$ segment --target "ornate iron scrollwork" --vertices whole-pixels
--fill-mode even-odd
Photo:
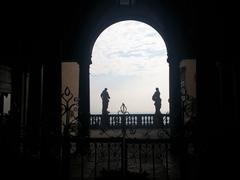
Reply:
[[[135,130],[133,126],[131,126],[127,127],[126,124],[127,126],[127,121],[130,119],[126,116],[129,115],[129,111],[128,113],[127,108],[125,104],[123,102],[121,106],[120,105],[120,110],[118,111],[118,115],[122,115],[123,117],[122,129],[123,128],[124,128],[126,132],[126,137],[129,137],[129,135],[134,135],[136,132],[136,128]],[[127,129],[129,132],[129,134],[127,134]]]
[[[78,132],[78,128],[80,124],[79,125],[78,117],[79,99],[80,98],[74,97],[73,96],[73,95],[69,88],[70,87],[66,87],[64,91],[61,96],[62,98],[62,102],[61,104],[62,108],[62,112],[61,117],[62,115],[62,120],[63,132],[66,131],[68,131],[69,135],[74,136],[76,136]]]
[[[61,101],[62,111],[62,115],[61,113],[62,119],[62,133],[64,138],[63,145],[63,149],[65,148],[67,153],[69,150],[69,153],[74,154],[76,151],[77,153],[77,144],[74,142],[70,142],[70,138],[78,135],[78,132],[80,127],[80,123],[78,119],[79,98],[78,97],[74,97],[72,92],[70,91],[69,87],[66,87],[64,91],[61,95],[62,103]]]

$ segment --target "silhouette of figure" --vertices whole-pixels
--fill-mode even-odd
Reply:
[[[155,110],[155,115],[159,115],[162,113],[160,111],[161,107],[161,103],[160,92],[158,88],[156,88],[156,90],[152,97],[153,102],[154,100]]]
[[[102,91],[101,95],[102,101],[102,114],[104,115],[109,113],[108,109],[107,111],[109,102],[110,97],[107,91],[107,88],[106,88]]]

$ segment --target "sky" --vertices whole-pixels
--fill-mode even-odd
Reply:
[[[165,113],[169,112],[169,106],[168,102],[169,96],[169,66],[167,62],[167,50],[164,41],[158,32],[150,26],[144,23],[137,21],[128,20],[119,22],[112,25],[107,28],[100,34],[95,43],[92,52],[92,63],[90,66],[90,110],[91,114],[100,114],[101,112],[102,104],[100,95],[103,89],[107,87],[110,96],[109,107],[110,114],[116,114],[120,109],[122,102],[126,105],[127,109],[130,114],[139,113],[154,113],[155,111],[154,103],[152,100],[152,96],[155,91],[155,88],[158,87],[161,93],[162,105],[161,112]]]

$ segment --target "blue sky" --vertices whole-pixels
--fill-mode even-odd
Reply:
[[[105,87],[107,88],[111,98],[109,104],[109,111],[113,114],[117,113],[123,101],[128,109],[129,113],[154,113],[154,103],[151,98],[157,86],[161,92],[162,104],[161,113],[169,112],[169,106],[168,102],[169,94],[169,66],[167,62],[167,52],[165,44],[158,32],[148,25],[138,21],[131,21],[129,20],[116,23],[104,30],[97,39],[92,51],[92,63],[90,67],[90,110],[92,114],[97,113],[101,113],[101,101],[100,94]]]

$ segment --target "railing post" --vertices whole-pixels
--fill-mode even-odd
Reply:
[[[94,146],[94,152],[95,156],[94,161],[94,179],[96,179],[97,169],[97,144],[95,141]]]
[[[141,174],[142,170],[142,163],[141,150],[141,144],[139,144],[139,159],[140,167],[139,171]]]
[[[165,154],[166,158],[166,180],[169,180],[169,176],[168,167],[168,143],[165,144],[166,156]]]
[[[126,125],[126,121],[125,116],[123,117],[122,126],[123,126],[122,131],[123,135],[122,142],[122,172],[124,178],[126,175],[126,141],[125,137],[126,135],[126,131],[125,127]]]
[[[69,131],[68,127],[64,127],[63,138],[63,146],[62,150],[63,164],[63,175],[64,179],[69,180],[70,178],[70,142]]]
[[[153,147],[155,147],[153,143],[152,146],[152,154],[153,168],[153,179],[155,179],[155,153],[154,152],[155,148]]]
[[[108,162],[107,166],[108,168],[108,172],[110,169],[110,143],[108,143],[107,154],[108,152]]]
[[[127,108],[123,102],[120,108],[120,112],[119,110],[118,114],[122,113],[123,117],[121,122],[122,124],[122,162],[121,160],[122,164],[122,174],[124,178],[126,176],[127,168],[127,154],[126,139],[126,114],[128,114]]]
[[[84,180],[84,156],[81,152],[80,156],[81,158],[81,180]]]

